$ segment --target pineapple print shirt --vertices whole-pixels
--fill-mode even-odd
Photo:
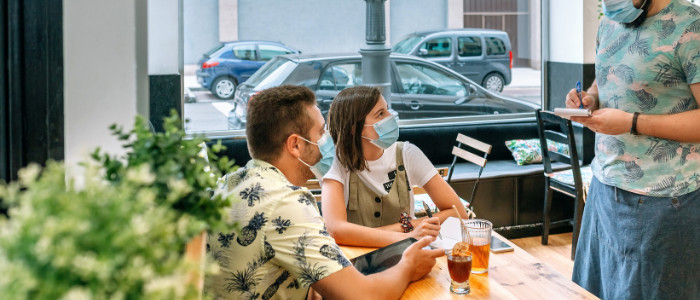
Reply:
[[[258,160],[250,160],[245,167],[225,176],[222,184],[217,192],[229,196],[233,203],[230,212],[230,219],[239,224],[240,230],[210,234],[207,245],[210,258],[216,260],[220,267],[219,273],[206,279],[206,293],[218,299],[305,299],[309,286],[319,280],[351,264],[328,233],[319,212],[314,198],[307,188],[292,185],[277,168],[266,162]]]
[[[689,85],[700,82],[700,74],[697,69],[700,64],[700,9],[684,0],[672,0],[668,6],[658,13],[647,18],[639,28],[627,28],[604,17],[598,29],[595,69],[601,108],[615,108],[628,112],[640,112],[644,114],[671,114],[698,109],[697,99],[693,97]],[[591,167],[597,179],[603,183],[639,194],[660,197],[667,197],[687,194],[700,188],[700,143],[683,143],[643,135],[635,136],[628,133],[619,135],[606,135],[598,133],[596,137],[596,155]]]

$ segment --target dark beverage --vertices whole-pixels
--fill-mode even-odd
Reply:
[[[462,283],[468,280],[471,272],[472,264],[471,258],[467,256],[448,256],[448,268],[451,279],[455,282]]]

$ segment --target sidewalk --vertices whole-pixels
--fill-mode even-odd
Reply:
[[[541,71],[530,68],[512,68],[512,79],[511,84],[505,87],[541,87]]]

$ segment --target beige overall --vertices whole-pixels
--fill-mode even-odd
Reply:
[[[396,162],[397,170],[392,187],[386,196],[381,196],[376,193],[370,188],[366,186],[355,172],[350,173],[349,190],[349,195],[347,211],[347,219],[349,222],[373,228],[398,223],[401,212],[405,212],[410,214],[410,189],[404,165],[402,152],[403,142],[397,142],[396,153]]]

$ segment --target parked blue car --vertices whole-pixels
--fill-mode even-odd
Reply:
[[[196,72],[197,81],[203,87],[210,90],[218,99],[230,99],[234,96],[237,86],[245,81],[263,65],[268,61],[278,55],[297,53],[301,52],[281,43],[268,41],[236,41],[229,42],[221,43],[204,54],[198,63],[198,68]]]

